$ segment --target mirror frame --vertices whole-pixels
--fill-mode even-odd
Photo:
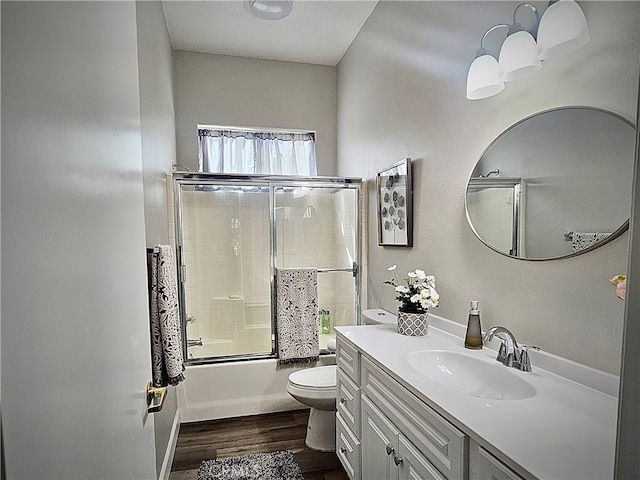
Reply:
[[[483,157],[500,139],[514,128],[528,120],[543,114],[549,113],[560,110],[575,109],[583,109],[601,112],[617,118],[623,121],[631,127],[634,131],[634,139],[637,134],[637,129],[635,124],[628,119],[619,114],[602,108],[587,106],[561,106],[541,111],[528,116],[518,121],[511,125],[502,132],[485,148],[474,165],[465,184],[465,193],[464,197],[465,213],[468,224],[474,234],[481,242],[492,250],[506,257],[524,261],[544,261],[565,259],[575,257],[592,251],[612,241],[629,229],[629,218],[618,228],[610,234],[607,238],[588,248],[565,255],[553,257],[531,258],[521,257],[507,253],[496,248],[491,245],[480,236],[472,222],[469,214],[468,201],[467,195],[470,183],[473,177],[473,173],[478,163]]]

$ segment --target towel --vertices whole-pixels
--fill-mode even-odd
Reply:
[[[311,363],[319,360],[319,348],[317,318],[317,307],[318,303],[317,288],[317,268],[302,268],[298,269],[281,269],[276,272],[277,327],[279,364],[298,363]]]
[[[610,236],[610,233],[597,233],[577,232],[573,232],[572,237],[572,249],[574,253],[584,250],[591,247]]]
[[[167,245],[158,245],[151,261],[150,298],[150,311],[152,354],[152,365],[153,383],[155,387],[163,387],[167,385],[176,385],[184,380],[184,370],[183,353],[178,305],[178,296],[175,259],[172,248]]]

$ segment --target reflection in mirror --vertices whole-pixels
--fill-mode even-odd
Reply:
[[[633,124],[613,113],[591,107],[565,107],[541,112],[514,124],[489,145],[474,168],[467,186],[466,203],[467,217],[474,232],[485,244],[500,253],[521,259],[536,260],[561,258],[587,252],[610,241],[627,229],[631,206],[635,136]]]
[[[469,217],[474,219],[474,227],[478,235],[495,249],[513,256],[517,256],[524,249],[520,246],[521,230],[519,223],[520,215],[520,193],[522,182],[521,178],[497,178],[479,177],[470,179],[467,189],[467,202]]]

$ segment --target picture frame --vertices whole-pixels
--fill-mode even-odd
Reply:
[[[378,225],[378,245],[383,246],[400,246],[413,247],[413,211],[412,198],[413,192],[411,170],[411,158],[406,158],[378,172],[376,176],[377,209]]]

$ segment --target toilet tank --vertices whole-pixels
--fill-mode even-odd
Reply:
[[[362,312],[361,317],[362,325],[389,324],[396,324],[396,315],[386,311],[382,309],[367,309]]]

